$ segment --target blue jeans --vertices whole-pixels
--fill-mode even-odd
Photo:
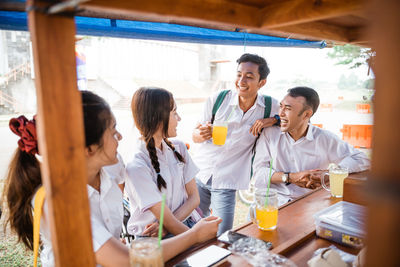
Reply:
[[[210,215],[210,207],[212,211],[212,215],[222,218],[222,221],[219,226],[218,232],[217,234],[219,235],[228,230],[232,229],[234,216],[235,206],[236,190],[230,189],[211,189],[212,181],[212,176],[205,185],[200,181],[196,179],[196,181],[200,197],[200,203],[199,207],[202,211],[205,217]]]

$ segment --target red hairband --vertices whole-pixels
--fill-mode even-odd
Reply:
[[[25,116],[22,115],[17,118],[12,118],[9,123],[9,126],[12,132],[20,137],[18,142],[18,146],[20,150],[30,154],[34,155],[38,153],[37,137],[36,130],[36,114],[32,120],[28,120]]]

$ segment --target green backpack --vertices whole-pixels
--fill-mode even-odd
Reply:
[[[221,105],[225,97],[229,92],[231,90],[224,90],[219,93],[219,94],[213,107],[212,111],[211,124],[214,122],[216,113]],[[264,116],[263,118],[269,118],[270,116],[272,104],[272,100],[270,96],[263,95],[265,103]],[[256,145],[260,135],[259,133],[252,148],[251,170],[251,178],[253,175],[253,163],[255,155]]]

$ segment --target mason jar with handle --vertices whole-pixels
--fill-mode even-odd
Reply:
[[[348,177],[348,169],[344,167],[336,166],[334,166],[329,169],[329,172],[326,172],[321,175],[321,184],[324,189],[330,192],[333,197],[339,198],[343,197],[343,195],[344,179]],[[329,181],[330,187],[327,186],[325,182],[325,176],[329,174]]]
[[[276,190],[270,188],[267,197],[267,188],[257,188],[255,192],[254,201],[250,208],[250,216],[253,223],[257,224],[258,228],[262,230],[267,231],[276,229],[277,225],[278,215],[278,199]]]

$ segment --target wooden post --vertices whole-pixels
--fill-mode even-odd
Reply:
[[[81,98],[77,86],[75,55],[75,25],[73,16],[59,15],[47,15],[39,8],[52,2],[41,0],[31,0],[27,3],[30,10],[28,15],[34,59],[38,108],[38,125],[39,147],[40,152],[43,157],[42,172],[43,182],[46,189],[46,199],[48,206],[53,248],[56,266],[94,266],[95,262],[92,245],[90,219],[90,212],[87,191],[87,173],[84,152],[84,134]]]
[[[372,167],[372,173],[367,194],[369,203],[368,222],[367,231],[368,235],[367,252],[367,266],[399,266],[400,236],[400,166],[399,162],[400,140],[399,122],[400,114],[399,100],[400,96],[400,30],[398,26],[400,22],[400,2],[396,0],[374,0],[369,10],[372,23],[370,33],[377,56],[374,69],[376,77],[376,93],[374,99],[374,121]]]

